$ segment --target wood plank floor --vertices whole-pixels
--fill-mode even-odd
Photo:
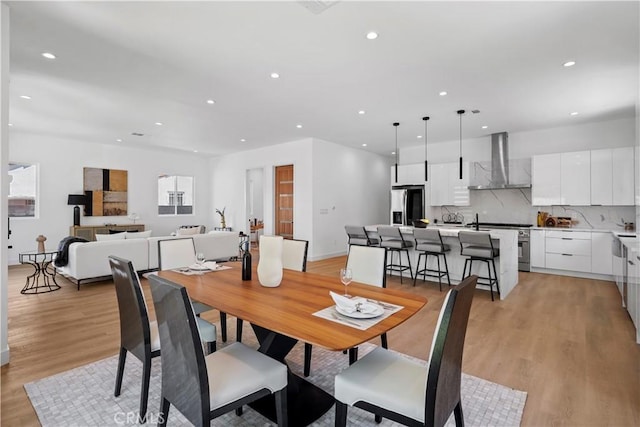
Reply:
[[[519,284],[505,301],[491,302],[488,292],[477,290],[471,311],[462,369],[467,373],[528,392],[522,426],[564,425],[569,426],[640,426],[640,346],[633,342],[634,331],[628,315],[620,306],[620,297],[614,283],[534,273],[521,273]],[[6,426],[37,426],[38,420],[24,390],[23,384],[116,354],[119,343],[118,311],[113,285],[110,281],[83,285],[79,293],[70,282],[60,278],[62,289],[49,294],[23,295],[19,293],[29,269],[22,266],[9,268],[9,341],[12,362],[1,369],[1,425]],[[403,284],[395,277],[388,280],[388,286],[427,296],[429,302],[421,312],[389,334],[389,347],[426,360],[439,310],[445,294],[438,291],[437,284],[419,282],[415,289],[406,278]],[[337,277],[345,258],[340,257],[308,263],[308,271]],[[203,317],[213,321],[217,320],[216,314],[204,313]],[[233,321],[229,321],[229,336],[234,338]],[[143,281],[147,298],[151,300],[147,282]]]

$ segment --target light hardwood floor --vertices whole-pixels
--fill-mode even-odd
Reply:
[[[533,273],[521,273],[519,284],[505,301],[491,302],[488,292],[477,290],[471,311],[462,369],[467,373],[528,392],[522,426],[564,425],[569,426],[640,426],[640,346],[634,343],[632,324],[626,312],[620,306],[620,297],[614,283]],[[6,426],[38,426],[38,420],[23,388],[23,384],[116,354],[119,343],[118,311],[113,285],[110,281],[81,286],[79,293],[70,282],[60,278],[62,289],[49,294],[23,295],[19,293],[29,269],[18,266],[9,268],[9,340],[12,362],[1,369],[1,425]],[[423,359],[428,355],[433,331],[445,292],[440,293],[436,284],[419,282],[414,289],[407,279],[402,286],[396,277],[388,280],[388,286],[424,295],[430,300],[423,310],[404,324],[389,333],[389,347]],[[337,276],[346,258],[338,258],[308,263],[308,271]],[[204,313],[206,319],[217,320],[216,314]],[[151,300],[147,282],[143,280],[147,298]],[[236,336],[230,321],[229,338]]]

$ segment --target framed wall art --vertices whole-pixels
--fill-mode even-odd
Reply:
[[[84,192],[87,198],[85,207],[85,216],[127,216],[128,184],[128,172],[125,170],[121,170],[94,168],[85,167],[83,172],[84,178]]]

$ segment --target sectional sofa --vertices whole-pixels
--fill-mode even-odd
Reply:
[[[115,240],[71,243],[68,250],[68,264],[63,267],[57,267],[58,272],[77,284],[79,290],[81,283],[111,276],[111,271],[108,258],[112,254],[131,261],[136,271],[140,272],[158,270],[158,241],[162,240],[184,238],[193,238],[196,252],[203,252],[207,260],[228,260],[238,256],[239,246],[239,238],[237,232],[213,231],[206,234],[196,234],[189,236],[171,236],[140,238],[130,238]]]

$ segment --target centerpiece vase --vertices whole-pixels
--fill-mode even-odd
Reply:
[[[283,274],[282,254],[283,246],[283,236],[261,236],[259,242],[259,260],[257,268],[258,279],[261,285],[267,287],[276,287],[280,285]]]

